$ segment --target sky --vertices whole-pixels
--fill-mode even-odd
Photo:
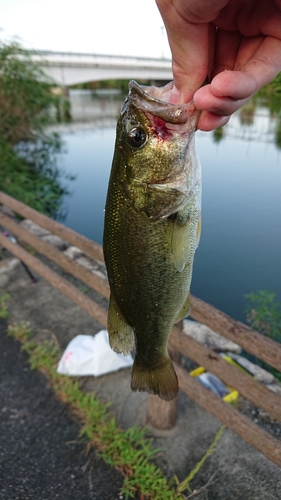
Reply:
[[[7,42],[15,39],[25,48],[57,51],[152,57],[171,57],[163,22],[154,0],[21,0],[0,0],[0,41]]]

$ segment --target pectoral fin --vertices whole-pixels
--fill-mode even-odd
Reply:
[[[134,337],[132,328],[128,325],[117,304],[113,294],[111,294],[110,299],[108,315],[108,324],[109,342],[111,347],[115,352],[119,353],[123,353],[124,355],[128,355],[134,347]]]
[[[178,213],[175,220],[173,230],[171,246],[174,263],[177,271],[182,272],[184,269],[187,262],[192,263],[194,253],[199,243],[201,230],[201,219],[195,214],[190,215],[186,210]]]
[[[172,240],[172,254],[175,266],[178,272],[182,272],[184,268],[188,258],[189,250],[188,246],[189,242],[188,233],[188,222],[184,225],[180,225],[175,222],[173,231]]]

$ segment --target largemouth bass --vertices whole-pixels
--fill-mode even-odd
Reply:
[[[201,189],[201,166],[195,151],[194,136],[199,114],[193,103],[178,105],[166,103],[165,99],[171,90],[172,83],[162,88],[140,86],[132,80],[129,85],[129,93],[123,105],[117,125],[116,142],[106,202],[103,247],[111,293],[108,316],[108,328],[110,345],[115,352],[127,354],[136,346],[131,385],[132,390],[146,391],[155,394],[165,400],[173,399],[178,393],[178,380],[167,349],[168,338],[173,324],[187,316],[190,311],[190,286],[194,254],[200,238]]]

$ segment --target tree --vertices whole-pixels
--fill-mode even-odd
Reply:
[[[38,64],[33,61],[31,52],[23,49],[16,42],[8,45],[0,42],[0,189],[28,204],[36,209],[53,216],[57,216],[60,210],[62,195],[67,193],[66,189],[60,185],[62,174],[56,165],[56,154],[60,151],[62,143],[58,134],[47,132],[46,127],[54,122],[55,110],[58,106],[58,97],[52,93],[53,82],[48,79]]]
[[[32,53],[23,49],[17,44],[5,45],[0,42],[0,134],[4,140],[13,145],[25,140],[32,141],[37,140],[38,136],[42,137],[45,127],[51,123],[52,119],[51,112],[52,106],[56,105],[56,97],[52,94],[51,89],[52,82],[48,80],[41,68],[32,61]]]

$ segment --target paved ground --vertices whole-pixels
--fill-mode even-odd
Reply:
[[[5,326],[2,322],[0,358],[0,420],[0,499],[43,500],[101,499],[105,500],[118,499],[118,489],[123,481],[116,471],[108,467],[96,456],[92,456],[91,469],[84,471],[87,460],[79,443],[77,443],[78,427],[65,406],[56,400],[43,375],[37,372],[30,372],[25,355],[21,353],[16,342],[6,337],[4,333]],[[193,488],[201,488],[216,473],[215,479],[208,488],[196,496],[196,500],[281,500],[281,470],[232,432],[226,429],[213,455],[209,458],[192,483]],[[33,285],[19,263],[11,270],[0,274],[0,292],[7,291],[12,294],[9,310],[11,322],[23,320],[30,322],[33,330],[47,329],[54,333],[62,349],[78,333],[94,334],[102,327],[41,278]],[[221,424],[181,392],[178,404],[178,417],[176,425],[171,431],[162,432],[149,431],[157,447],[163,448],[158,461],[167,476],[172,477],[175,473],[182,481],[206,452]],[[86,390],[95,391],[104,401],[112,401],[112,408],[119,424],[125,428],[137,422],[141,425],[145,424],[147,395],[142,393],[132,393],[130,389],[130,369],[97,378],[86,377],[84,386]]]
[[[78,440],[79,427],[64,404],[56,399],[43,374],[30,370],[26,354],[20,350],[20,344],[6,335],[6,324],[0,320],[0,464],[0,500],[51,500],[102,499],[115,500],[119,498],[119,490],[122,484],[122,477],[117,471],[107,465],[93,453],[88,457],[84,452],[84,447]]]

